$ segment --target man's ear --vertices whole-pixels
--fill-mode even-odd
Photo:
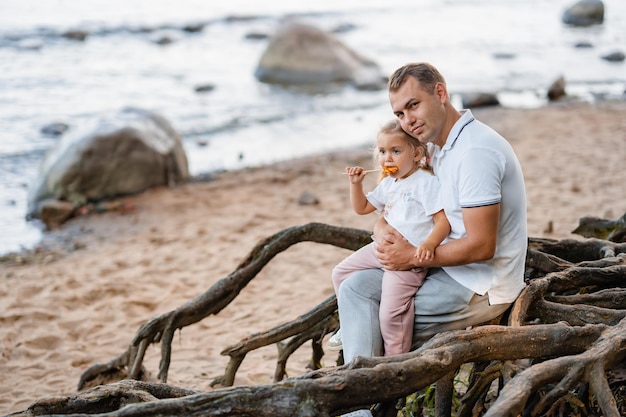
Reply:
[[[444,83],[438,82],[435,86],[434,90],[434,94],[438,97],[441,103],[443,103],[447,100],[448,94],[446,85]]]

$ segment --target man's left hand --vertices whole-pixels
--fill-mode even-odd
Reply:
[[[390,233],[385,234],[382,239],[376,240],[376,255],[384,268],[388,270],[408,270],[416,267],[417,260],[415,257],[415,247],[413,246],[405,239],[396,232],[392,234]]]

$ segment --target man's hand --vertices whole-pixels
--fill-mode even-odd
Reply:
[[[407,240],[402,237],[400,233],[386,223],[382,216],[374,228],[374,238],[376,250],[376,255],[384,268],[388,270],[408,270],[418,265],[414,256],[416,248],[410,244]]]

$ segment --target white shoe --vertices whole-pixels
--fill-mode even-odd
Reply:
[[[341,329],[339,328],[329,339],[327,343],[327,348],[331,351],[341,351],[343,347],[342,342]]]
[[[338,417],[371,417],[373,416],[369,409],[364,409],[362,410],[357,410],[346,414],[342,414],[342,415]]]

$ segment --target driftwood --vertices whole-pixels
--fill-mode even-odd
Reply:
[[[621,217],[616,220],[609,220],[590,216],[579,219],[579,226],[571,232],[586,237],[603,239],[615,242],[622,242],[626,241],[626,212]]]
[[[626,410],[624,394],[626,379],[621,368],[626,348],[626,244],[601,239],[571,240],[530,239],[526,268],[527,286],[500,325],[486,325],[467,330],[441,333],[413,352],[392,357],[358,358],[345,365],[318,369],[323,352],[322,337],[337,327],[336,302],[333,296],[294,321],[247,338],[221,352],[232,357],[223,376],[212,381],[224,387],[208,392],[196,392],[166,385],[174,332],[218,312],[231,302],[272,258],[297,242],[310,241],[355,250],[370,241],[370,232],[314,223],[284,230],[260,242],[237,268],[197,298],[166,314],[153,318],[140,327],[127,350],[107,363],[93,366],[84,372],[79,382],[80,391],[104,375],[116,372],[128,379],[87,389],[70,397],[57,397],[40,400],[16,415],[27,416],[51,414],[125,416],[181,415],[196,416],[331,416],[372,404],[375,415],[396,415],[395,402],[437,383],[437,416],[451,416],[452,396],[458,396],[454,412],[459,416],[485,415],[490,416],[588,415],[595,412],[607,416],[618,416]],[[280,344],[274,384],[254,386],[231,387],[238,368],[248,352],[273,343]],[[312,340],[311,371],[285,380],[284,368],[289,355],[308,340]],[[157,383],[142,381],[144,354],[148,345],[161,342],[161,359]],[[468,368],[464,393],[456,393],[452,379],[464,367]],[[428,406],[419,400],[405,406]]]

